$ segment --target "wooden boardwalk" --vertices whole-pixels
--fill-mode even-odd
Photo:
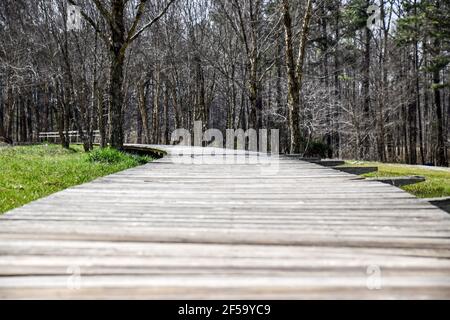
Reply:
[[[147,165],[99,179],[93,182],[66,190],[13,211],[0,218],[0,298],[260,298],[264,299],[293,298],[369,299],[374,298],[450,298],[450,215],[394,187],[373,181],[364,181],[353,175],[294,159],[269,157],[218,149],[194,149],[192,156],[180,156],[181,147],[163,147],[170,153],[167,157]],[[224,158],[225,152],[234,156]]]

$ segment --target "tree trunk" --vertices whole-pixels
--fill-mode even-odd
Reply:
[[[122,149],[124,142],[123,119],[122,111],[123,101],[124,100],[123,95],[122,89],[123,81],[123,67],[124,61],[123,57],[118,56],[114,54],[112,58],[110,72],[110,118],[111,124],[110,141],[111,147],[118,149]]]
[[[154,90],[153,104],[152,125],[152,143],[157,144],[159,143],[160,131],[160,102],[161,76],[161,72],[159,68],[159,66],[156,75]]]
[[[303,70],[306,48],[307,39],[312,13],[312,1],[308,0],[307,6],[302,26],[301,37],[297,62],[295,62],[294,57],[292,27],[292,20],[290,10],[289,0],[283,0],[283,20],[285,32],[285,50],[288,81],[288,96],[289,118],[290,140],[290,154],[300,153],[300,126],[299,121],[300,99],[300,91],[302,86],[303,76]]]
[[[178,99],[177,92],[175,84],[175,81],[171,83],[171,94],[173,107],[175,115],[175,125],[176,129],[178,129],[182,127],[183,119],[181,113],[180,107],[178,103]]]
[[[63,95],[61,92],[61,88],[58,80],[54,79],[53,84],[55,92],[55,105],[53,107],[56,112],[56,116],[57,128],[59,134],[61,146],[66,149],[70,148],[68,139],[66,139],[65,130],[66,118],[66,113],[63,100]]]
[[[415,40],[414,47],[413,72],[414,80],[414,85],[411,90],[414,97],[414,100],[410,103],[408,112],[409,126],[409,139],[410,149],[409,164],[417,165],[417,137],[418,133],[417,128],[417,115],[420,110],[420,93],[418,85],[419,77],[419,65],[418,48],[418,44]],[[422,147],[420,148],[423,159]]]
[[[195,69],[195,87],[196,85],[195,95],[194,121],[201,121],[203,126],[203,131],[207,130],[208,124],[207,109],[206,102],[206,98],[205,81],[204,74],[200,57],[196,56],[194,59]]]
[[[448,163],[446,155],[446,147],[444,139],[443,117],[443,113],[441,101],[441,96],[440,91],[438,87],[440,84],[440,71],[436,70],[433,74],[433,84],[437,87],[434,90],[434,99],[436,111],[437,136],[437,142],[436,165],[439,166],[448,166]]]
[[[106,115],[104,96],[103,90],[105,90],[106,89],[99,87],[101,86],[97,86],[97,91],[96,95],[97,103],[97,116],[98,126],[100,137],[100,144],[101,148],[105,148],[107,146],[106,127],[105,119]]]
[[[147,94],[146,90],[148,86],[148,82],[147,79],[141,79],[141,80],[138,85],[138,97],[139,97],[138,101],[140,116],[142,123],[142,127],[144,134],[144,143],[147,144],[151,143],[151,138],[149,124],[149,119],[147,105]]]
[[[370,38],[371,31],[369,28],[365,28],[364,35],[364,55],[362,68],[363,74],[362,88],[363,110],[363,130],[362,147],[360,151],[360,159],[368,159],[369,155],[370,148],[369,131],[370,131],[369,120],[371,119],[370,112],[370,64],[371,60],[370,51],[371,46],[370,43],[371,39]],[[371,3],[367,0],[367,7]]]
[[[300,105],[299,86],[296,71],[293,46],[292,25],[292,20],[290,10],[289,0],[283,0],[283,17],[285,33],[285,53],[288,81],[288,101],[289,121],[290,143],[290,153],[295,154],[300,153],[300,139],[299,112]]]
[[[3,91],[0,90],[0,139],[3,138],[5,138],[5,134],[4,119],[4,106],[3,95]]]
[[[409,151],[408,164],[413,164],[413,165],[417,164],[417,124],[416,126],[417,120],[417,107],[418,101],[415,100],[410,103],[409,104],[408,109],[408,113],[409,137]]]
[[[261,102],[260,94],[258,76],[258,71],[257,58],[252,56],[249,69],[250,73],[249,86],[249,98],[250,102],[249,123],[249,128],[252,128],[256,130],[260,130],[259,123],[260,125],[261,110],[262,100]]]
[[[112,0],[111,6],[112,10],[110,25],[111,32],[110,65],[110,86],[109,90],[110,100],[110,119],[111,123],[110,138],[110,146],[117,149],[122,149],[124,142],[123,113],[123,109],[124,95],[122,90],[124,78],[124,70],[125,52],[126,48],[125,43],[125,32],[124,13],[125,5],[123,0]]]
[[[419,52],[419,44],[417,39],[415,39],[414,44],[414,66],[415,88],[415,94],[416,104],[418,119],[419,128],[418,129],[419,143],[421,162],[423,164],[425,164],[425,158],[423,136],[422,109],[421,105],[420,86],[420,77]],[[417,16],[417,0],[414,0],[414,15]],[[415,29],[418,30],[418,24],[416,19],[415,22]]]
[[[12,139],[14,119],[14,106],[15,108],[13,96],[13,90],[10,86],[7,90],[8,94],[7,101],[8,106],[7,110],[7,119],[6,138],[13,140]]]
[[[170,141],[169,122],[169,89],[166,81],[165,80],[164,100],[164,122],[163,139],[162,144],[167,145],[168,145]]]

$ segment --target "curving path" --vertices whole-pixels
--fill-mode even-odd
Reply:
[[[69,189],[10,212],[0,218],[0,298],[234,298],[276,299],[281,298],[450,298],[450,215],[394,187],[377,182],[360,180],[355,176],[301,161],[229,150],[158,146],[170,153],[167,157],[147,165],[102,178],[90,183]]]

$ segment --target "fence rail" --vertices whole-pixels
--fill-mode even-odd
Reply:
[[[51,142],[58,142],[60,138],[60,136],[59,132],[40,132],[39,134],[39,138],[40,142],[48,141]],[[69,131],[67,132],[69,139],[70,143],[75,143],[82,142],[78,131]],[[100,131],[98,130],[94,130],[93,133],[94,142],[100,138]],[[66,136],[66,131],[65,134]]]

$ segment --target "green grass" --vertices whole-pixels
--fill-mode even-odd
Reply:
[[[371,173],[362,176],[367,177],[387,177],[410,176],[424,176],[427,180],[424,182],[403,187],[402,189],[420,198],[429,198],[450,197],[450,171],[442,171],[398,164],[387,164],[376,162],[362,162],[348,161],[346,165],[355,166],[377,166],[380,170],[376,173]]]
[[[123,153],[110,149],[97,149],[88,154],[83,152],[81,146],[73,146],[69,151],[57,145],[38,145],[0,149],[0,214],[69,187],[89,182],[99,177],[107,175],[140,165],[153,160],[148,157],[142,157]]]

